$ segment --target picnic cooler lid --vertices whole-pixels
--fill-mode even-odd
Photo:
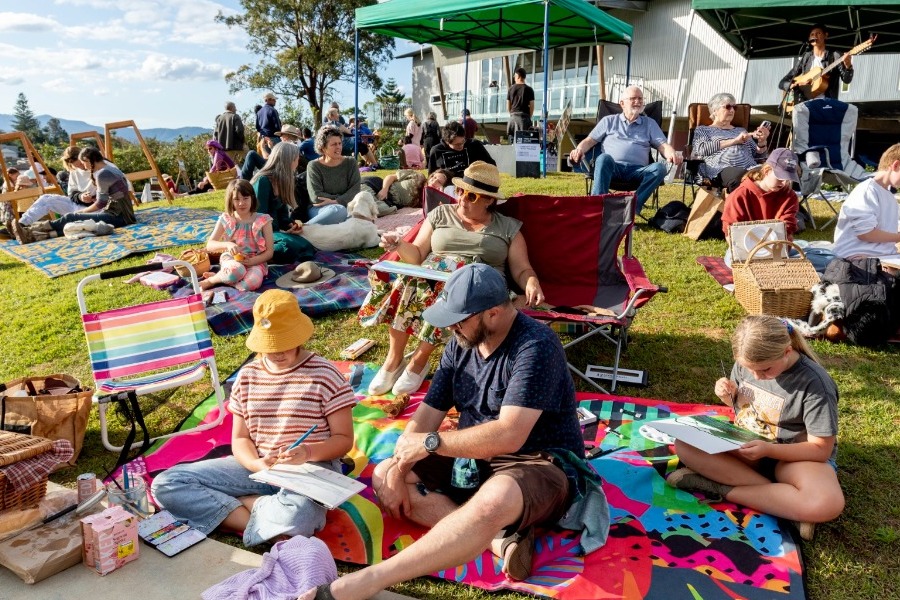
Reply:
[[[799,246],[789,241],[761,241],[753,249],[744,263],[733,262],[733,271],[736,299],[749,314],[766,314],[783,317],[802,318],[809,314],[812,296],[811,287],[821,281],[818,274]],[[796,249],[800,254],[799,258],[781,258],[783,246]],[[756,254],[764,248],[769,248],[772,258],[766,259],[755,258]]]

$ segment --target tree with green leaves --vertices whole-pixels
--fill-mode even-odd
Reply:
[[[19,93],[17,99],[14,110],[14,117],[12,121],[12,125],[15,131],[20,131],[26,134],[31,141],[36,144],[41,143],[45,141],[39,122],[31,110],[27,99],[24,93]]]
[[[58,118],[52,116],[49,120],[42,130],[41,130],[46,142],[53,145],[64,145],[68,144],[69,138],[69,133],[62,127]]]
[[[405,97],[403,93],[398,87],[394,78],[389,78],[383,87],[378,92],[375,97],[376,101],[384,105],[395,105],[404,103]]]
[[[243,13],[229,16],[219,12],[216,22],[243,29],[249,37],[248,50],[261,59],[255,64],[245,64],[225,76],[232,94],[244,89],[269,90],[286,98],[303,99],[310,105],[315,123],[320,123],[325,102],[330,99],[330,87],[338,81],[354,81],[354,30],[355,8],[377,4],[377,0],[332,0],[324,3],[317,0],[240,0]],[[360,30],[359,69],[361,86],[375,91],[383,85],[378,72],[379,66],[391,59],[394,43],[392,38]]]

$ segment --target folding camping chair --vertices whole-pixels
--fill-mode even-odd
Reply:
[[[611,392],[626,375],[629,381],[646,381],[644,372],[620,369],[620,357],[628,342],[628,330],[637,311],[657,293],[668,290],[649,281],[640,263],[632,254],[632,232],[634,221],[634,204],[632,193],[581,197],[515,196],[499,207],[499,211],[523,222],[521,230],[527,244],[530,263],[536,272],[548,304],[557,310],[525,310],[526,314],[554,325],[554,329],[575,334],[577,338],[563,346],[570,348],[596,336],[611,342],[615,348],[612,367],[589,366],[584,372],[569,362],[570,369],[602,392],[607,392],[595,379],[608,381]],[[569,314],[558,307],[592,307],[588,314]]]
[[[707,103],[691,103],[688,108],[689,125],[687,145],[684,152],[685,157],[682,196],[682,202],[684,202],[687,188],[690,187],[692,195],[692,203],[696,196],[697,187],[705,187],[714,188],[711,182],[703,178],[699,173],[700,166],[703,162],[703,159],[691,158],[695,132],[698,126],[707,126],[711,124],[712,120]],[[751,108],[751,104],[737,104],[732,122],[735,127],[741,127],[749,131],[749,125]]]
[[[816,196],[823,200],[834,214],[822,227],[826,227],[838,218],[838,210],[822,190],[822,185],[826,183],[836,186],[849,193],[855,185],[868,176],[864,168],[852,159],[858,111],[857,107],[835,99],[820,98],[795,105],[792,115],[792,150],[797,153],[803,167],[801,174],[801,205],[812,215],[809,204],[809,198]],[[818,228],[813,218],[812,227]]]
[[[593,181],[596,157],[602,152],[601,145],[596,145],[587,152],[578,165],[573,165],[573,171],[585,173],[585,195],[590,194]],[[658,125],[662,126],[662,117],[663,105],[662,101],[654,101],[645,105],[642,115],[646,116],[654,120]],[[597,121],[606,116],[622,113],[622,108],[619,104],[601,99],[598,104]],[[638,187],[638,183],[619,180],[612,180],[609,189],[624,192],[634,192]],[[651,205],[654,215],[659,207],[659,196],[658,189],[653,192]],[[651,163],[659,159],[653,155],[655,151],[651,151],[649,159]]]
[[[185,261],[176,260],[156,264],[136,266],[87,276],[77,285],[77,297],[87,341],[96,388],[93,400],[98,406],[102,443],[108,450],[121,452],[120,463],[132,448],[139,446],[146,449],[153,441],[217,427],[224,420],[224,391],[220,382],[205,313],[205,306],[194,267]],[[184,431],[150,437],[137,401],[138,396],[187,385],[203,378],[207,372],[218,404],[218,417],[215,421]],[[96,312],[88,312],[84,290],[89,283],[150,271],[162,270],[176,265],[186,267],[190,272],[194,295]],[[131,421],[131,431],[123,445],[115,446],[109,441],[106,411],[110,402],[117,402]],[[142,428],[143,440],[134,442],[137,424]]]

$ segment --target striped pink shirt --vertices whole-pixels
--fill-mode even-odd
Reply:
[[[244,419],[260,456],[281,446],[290,445],[313,426],[317,424],[317,429],[306,440],[310,442],[324,441],[332,435],[326,417],[341,409],[354,406],[356,399],[348,383],[334,365],[325,359],[313,354],[289,371],[273,374],[266,369],[261,357],[241,368],[232,388],[229,404],[229,411]]]

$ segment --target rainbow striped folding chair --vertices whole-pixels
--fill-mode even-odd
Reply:
[[[133,448],[142,445],[145,450],[152,441],[218,426],[224,418],[224,391],[220,382],[205,312],[205,307],[194,267],[186,261],[176,261],[126,268],[87,276],[78,284],[77,295],[97,390],[93,401],[98,405],[102,442],[107,449],[122,452],[123,457]],[[93,281],[109,279],[151,270],[160,270],[177,265],[189,268],[194,291],[194,295],[97,312],[88,312],[85,299],[85,286]],[[219,408],[217,421],[186,430],[150,438],[137,402],[137,396],[180,387],[201,380],[208,372]],[[115,446],[109,440],[106,414],[109,402],[120,402],[132,421],[132,430],[123,446]],[[143,440],[135,442],[136,422],[143,431]]]

